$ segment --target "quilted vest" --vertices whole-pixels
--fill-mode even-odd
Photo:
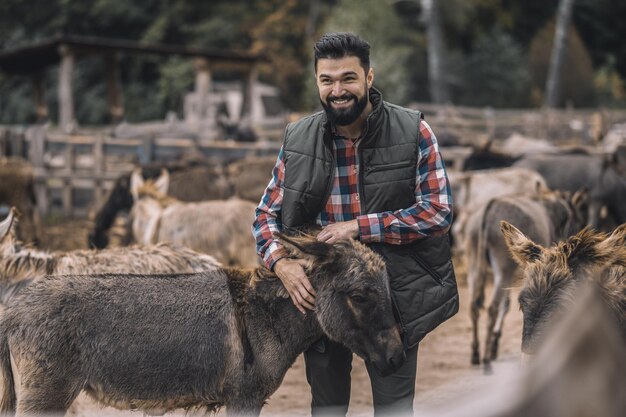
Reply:
[[[385,259],[389,277],[395,313],[401,328],[406,347],[413,347],[429,332],[458,311],[458,293],[451,258],[448,234],[440,236],[423,238],[409,244],[401,245],[375,243],[368,245]],[[419,121],[423,117],[421,113],[384,102],[380,93],[372,87],[369,95],[374,108],[367,119],[366,128],[358,147],[360,165],[358,187],[362,213],[366,214],[407,208],[415,203],[416,169],[418,161]],[[280,220],[285,230],[295,229],[314,224],[317,216],[324,207],[332,189],[336,162],[332,150],[332,131],[324,112],[318,112],[287,126],[284,141],[284,155],[285,171],[283,200]]]

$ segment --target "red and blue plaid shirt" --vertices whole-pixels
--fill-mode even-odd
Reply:
[[[333,187],[325,208],[317,215],[316,223],[322,227],[332,223],[357,219],[359,226],[359,240],[365,243],[382,242],[393,244],[407,244],[422,237],[445,233],[448,229],[452,219],[452,204],[451,193],[444,165],[434,133],[426,122],[421,121],[420,128],[421,136],[416,174],[415,204],[403,209],[378,213],[362,214],[358,191],[358,171],[360,166],[357,149],[359,142],[335,134],[333,148],[336,164]],[[273,238],[273,233],[281,231],[280,214],[283,197],[284,168],[283,149],[281,148],[272,178],[256,210],[256,216],[252,229],[256,242],[258,254],[262,257],[267,267],[271,269],[276,261],[286,255],[279,242]]]

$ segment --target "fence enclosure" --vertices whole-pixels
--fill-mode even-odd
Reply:
[[[56,212],[71,216],[86,216],[89,210],[97,207],[120,175],[130,172],[139,163],[171,161],[186,155],[198,155],[221,162],[252,156],[277,155],[283,127],[259,134],[262,140],[254,143],[245,143],[164,136],[153,131],[130,138],[113,137],[111,128],[81,129],[79,133],[70,134],[42,125],[28,127],[0,126],[0,156],[21,156],[32,163],[36,184],[35,190],[38,207],[41,214]],[[485,141],[504,139],[516,132],[531,138],[547,139],[556,144],[596,145],[612,124],[626,121],[626,110],[503,110],[468,108],[417,103],[410,106],[424,112],[427,120],[437,136],[450,135],[458,137],[462,145],[478,145]],[[442,153],[449,167],[455,169],[472,150],[467,146],[443,147]]]
[[[82,132],[78,134],[66,134],[56,129],[51,129],[38,125],[24,129],[0,128],[0,155],[20,156],[29,160],[32,165],[35,181],[35,191],[38,208],[42,215],[58,212],[68,216],[86,216],[89,210],[98,206],[119,176],[128,173],[139,163],[160,162],[172,161],[187,156],[199,156],[218,162],[234,160],[250,156],[277,155],[280,144],[276,141],[263,141],[254,143],[216,142],[187,138],[159,137],[148,135],[136,138],[125,138],[111,137],[105,129]]]

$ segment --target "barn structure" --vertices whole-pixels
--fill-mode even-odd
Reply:
[[[32,79],[34,95],[35,113],[39,121],[46,120],[50,117],[44,94],[43,81],[45,72],[54,66],[59,65],[58,92],[58,101],[59,105],[58,124],[64,132],[71,132],[76,126],[73,87],[74,70],[76,61],[86,57],[100,56],[104,66],[109,115],[113,124],[124,119],[124,107],[121,99],[123,86],[119,83],[118,68],[118,55],[122,53],[131,54],[153,54],[188,57],[193,60],[195,72],[195,91],[186,98],[185,121],[197,129],[213,128],[218,107],[224,102],[212,97],[213,74],[217,71],[222,71],[237,75],[244,85],[240,106],[241,112],[236,118],[246,119],[253,126],[268,116],[263,107],[263,90],[267,91],[267,87],[258,82],[258,64],[264,58],[250,53],[201,48],[193,48],[177,45],[149,44],[115,39],[71,36],[59,36],[26,46],[0,51],[0,70],[9,74],[29,75]]]

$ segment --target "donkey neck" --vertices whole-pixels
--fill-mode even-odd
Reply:
[[[270,378],[279,378],[278,384],[286,372],[300,354],[310,346],[316,340],[323,336],[323,332],[320,326],[315,312],[309,311],[304,315],[296,309],[278,277],[266,269],[260,268],[249,272],[249,281],[244,282],[241,275],[233,277],[231,269],[228,273],[230,280],[231,292],[241,315],[246,335],[250,343],[248,348],[252,350],[252,372]],[[238,287],[233,291],[234,286]]]

